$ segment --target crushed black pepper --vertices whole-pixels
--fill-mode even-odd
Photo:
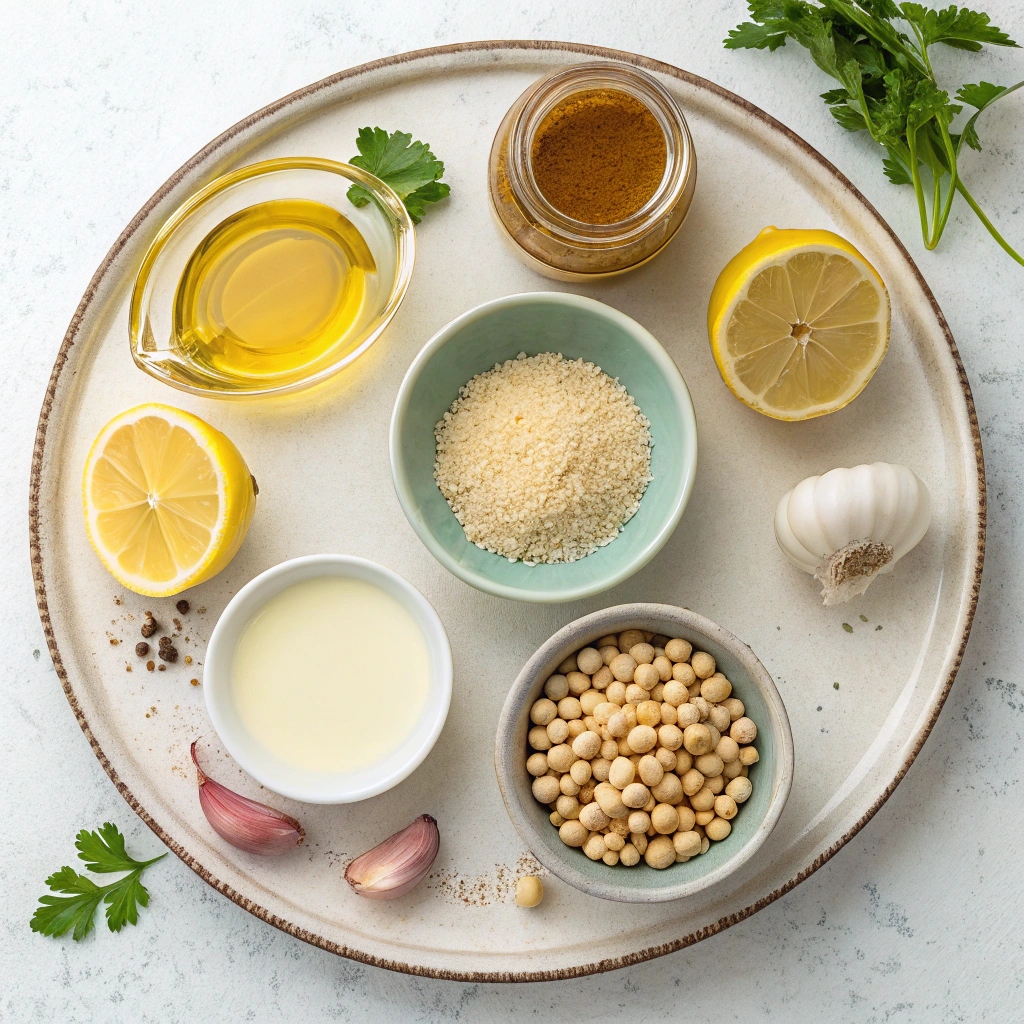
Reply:
[[[145,657],[149,652],[150,648],[149,644],[143,641],[141,641],[135,645],[135,652],[138,657]]]
[[[188,613],[190,609],[190,605],[188,601],[183,599],[176,602],[176,608],[179,613],[183,615]]]
[[[141,633],[144,638],[148,638],[154,634],[159,627],[159,625],[151,611],[146,611],[144,621],[141,627]]]

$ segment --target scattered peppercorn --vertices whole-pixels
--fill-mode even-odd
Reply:
[[[157,670],[162,672],[166,670],[166,665],[162,664],[160,664],[157,668]]]
[[[196,678],[192,678],[190,682],[192,686],[198,686],[200,681]]]
[[[155,664],[152,660],[148,660],[146,664],[147,670],[151,672],[154,671]]]
[[[145,614],[145,619],[141,627],[141,633],[144,638],[148,638],[154,634],[159,627],[158,623],[155,619],[151,612],[147,611]]]
[[[183,615],[188,613],[190,609],[190,605],[188,601],[183,599],[176,602],[176,608],[179,613]]]
[[[178,658],[178,652],[170,637],[164,636],[159,639],[158,657],[161,661],[174,663]]]
[[[142,641],[136,644],[135,651],[136,655],[141,658],[146,656],[149,652],[150,648],[148,643]]]

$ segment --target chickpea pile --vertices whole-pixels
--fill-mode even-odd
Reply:
[[[633,867],[643,858],[651,868],[661,869],[706,852],[711,842],[726,839],[739,808],[753,793],[747,769],[759,759],[753,744],[758,729],[709,654],[694,650],[689,642],[633,629],[606,637],[566,658],[545,684],[544,695],[531,706],[528,767],[535,799],[550,808],[550,820],[567,846],[580,848],[590,860]]]

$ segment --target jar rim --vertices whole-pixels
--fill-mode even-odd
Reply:
[[[612,61],[593,61],[564,67],[535,83],[510,128],[507,171],[511,184],[525,210],[540,228],[554,237],[579,247],[596,246],[606,248],[629,244],[648,230],[652,224],[669,214],[684,193],[692,173],[693,161],[692,141],[683,112],[669,92],[650,75],[628,65]],[[533,174],[532,145],[537,129],[552,110],[571,95],[602,88],[626,93],[644,104],[658,122],[666,141],[666,166],[661,180],[653,195],[629,217],[607,224],[594,224],[573,218],[555,208],[541,191]]]

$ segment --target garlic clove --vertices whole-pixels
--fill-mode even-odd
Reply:
[[[439,849],[439,832],[436,820],[428,814],[422,814],[404,829],[385,840],[376,847],[354,859],[346,869],[345,878],[356,893],[370,898],[383,900],[397,898],[411,891],[429,871]]]
[[[305,833],[297,820],[271,807],[244,797],[207,777],[199,766],[196,751],[197,743],[191,744],[191,755],[197,771],[200,805],[210,825],[225,841],[242,850],[259,855],[279,855],[303,843]]]

